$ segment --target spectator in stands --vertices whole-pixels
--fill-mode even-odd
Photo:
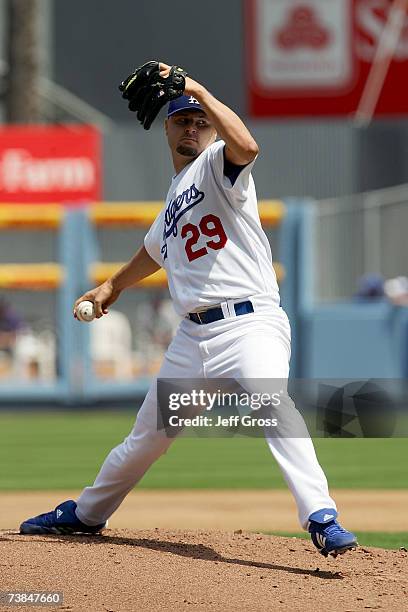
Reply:
[[[11,356],[16,342],[17,335],[25,326],[25,325],[22,319],[4,298],[0,298],[0,350]]]
[[[408,306],[408,278],[403,276],[398,276],[398,277],[386,280],[384,284],[384,291],[387,298],[394,304],[398,306]]]
[[[400,276],[386,280],[380,274],[368,274],[361,277],[358,282],[358,287],[356,292],[353,296],[355,300],[361,301],[374,300],[387,300],[397,306],[408,306],[408,277]]]
[[[357,290],[353,297],[355,300],[360,301],[375,300],[384,299],[385,296],[384,291],[384,279],[381,275],[377,274],[368,274],[359,278],[357,285]]]

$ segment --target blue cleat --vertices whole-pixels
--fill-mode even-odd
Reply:
[[[105,527],[106,523],[94,526],[89,526],[81,522],[76,516],[75,511],[77,504],[72,500],[68,500],[57,506],[53,511],[30,518],[23,522],[20,526],[20,533],[33,535],[42,534],[51,534],[68,535],[77,533],[90,534],[97,534]]]
[[[355,535],[341,527],[336,519],[338,515],[337,511],[331,508],[326,508],[315,512],[310,515],[308,529],[313,543],[322,555],[326,557],[331,554],[334,557],[358,546],[358,543]]]

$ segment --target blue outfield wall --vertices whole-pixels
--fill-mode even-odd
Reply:
[[[377,303],[342,303],[322,306],[318,306],[300,314],[299,325],[302,329],[302,359],[300,375],[305,378],[380,378],[406,378],[406,346],[408,342],[408,312],[404,309],[399,309],[385,302]]]
[[[296,373],[298,377],[315,379],[326,378],[349,379],[396,379],[408,377],[408,308],[394,306],[385,299],[321,304],[316,303],[314,287],[316,270],[315,266],[316,256],[325,257],[324,253],[315,254],[314,230],[316,226],[314,220],[315,211],[313,202],[309,202],[302,210],[299,228],[299,239],[297,259],[298,281],[298,298],[296,306],[297,346],[299,358],[296,364]]]

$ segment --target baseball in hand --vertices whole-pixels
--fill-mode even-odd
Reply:
[[[90,301],[82,301],[76,309],[76,315],[78,319],[83,322],[90,322],[95,319],[94,304]]]

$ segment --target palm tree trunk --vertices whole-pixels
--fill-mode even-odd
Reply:
[[[38,82],[40,67],[38,37],[38,0],[8,0],[8,60],[9,70],[6,97],[6,120],[11,123],[32,123],[40,120],[40,104],[38,92]]]

